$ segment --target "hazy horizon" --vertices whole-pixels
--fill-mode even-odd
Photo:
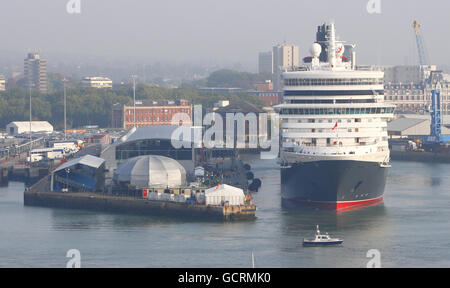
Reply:
[[[67,0],[11,1],[1,0],[0,24],[5,30],[0,46],[3,56],[23,59],[28,51],[37,51],[45,57],[69,63],[83,59],[83,55],[95,62],[95,58],[104,61],[131,63],[150,63],[159,62],[196,64],[205,66],[226,65],[241,65],[244,70],[256,71],[258,52],[271,50],[272,46],[284,41],[300,46],[300,57],[308,56],[311,43],[315,40],[316,26],[334,19],[341,40],[357,44],[357,64],[395,65],[400,64],[418,64],[418,59],[412,23],[416,18],[421,24],[431,64],[450,65],[450,55],[446,52],[449,41],[445,35],[450,24],[450,18],[446,15],[450,7],[448,2],[433,0],[428,1],[406,0],[389,1],[382,0],[382,14],[369,14],[366,9],[367,0],[348,0],[343,4],[337,1],[325,0],[294,0],[239,1],[235,0],[221,1],[195,0],[187,1],[177,0],[159,1],[119,0],[81,0],[81,14],[69,14],[66,10]]]

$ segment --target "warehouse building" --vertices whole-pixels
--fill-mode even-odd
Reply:
[[[188,116],[188,123],[183,123],[183,125],[192,125],[192,105],[186,100],[178,100],[174,101],[170,100],[160,100],[156,101],[150,100],[137,100],[134,107],[133,103],[126,105],[117,104],[113,106],[112,113],[112,127],[115,128],[130,129],[133,127],[141,127],[165,125],[172,125],[172,117],[178,113],[183,113]]]
[[[392,121],[388,123],[388,134],[392,140],[392,138],[422,138],[431,134],[430,128],[431,122],[429,117],[416,118],[402,117]],[[444,125],[442,128],[442,135],[450,135],[450,128]]]
[[[31,133],[52,133],[53,131],[53,127],[49,122],[45,121],[31,121],[31,128],[30,125],[30,121],[16,121],[9,123],[6,127],[6,132],[10,135],[14,135],[12,136],[19,135],[25,133],[29,133],[31,129]]]

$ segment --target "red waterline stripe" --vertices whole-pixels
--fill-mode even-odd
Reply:
[[[340,212],[348,211],[351,210],[359,208],[371,206],[379,204],[383,201],[383,197],[379,197],[379,198],[368,200],[363,201],[347,202],[341,202],[336,203],[336,210]]]
[[[379,204],[383,202],[383,197],[379,197],[379,198],[372,199],[359,201],[337,202],[316,202],[300,201],[296,201],[298,204],[306,206],[311,206],[326,209],[335,210],[338,212],[342,212],[349,211],[355,209],[371,206]]]

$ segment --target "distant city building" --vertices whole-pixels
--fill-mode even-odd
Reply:
[[[426,65],[422,66],[418,65],[413,65],[411,66],[374,66],[373,65],[374,69],[384,71],[385,75],[385,83],[422,83],[427,80],[431,76],[432,72],[438,71],[436,65]]]
[[[364,67],[365,69],[380,70],[385,71],[385,98],[386,102],[394,104],[397,106],[396,110],[398,114],[409,114],[413,113],[420,114],[428,114],[428,110],[431,104],[431,90],[438,89],[441,91],[442,115],[450,115],[450,78],[441,71],[437,71],[435,66],[418,66],[378,66]]]
[[[268,80],[263,83],[257,83],[256,85],[256,89],[255,91],[251,91],[250,93],[256,96],[261,100],[268,106],[272,106],[280,103],[280,99],[279,95],[282,93],[274,91],[274,87],[272,81]]]
[[[100,134],[90,135],[84,139],[85,141],[86,142],[90,144],[101,144],[103,147],[112,143],[112,138],[110,134],[106,133],[104,134]]]
[[[29,53],[27,57],[24,61],[24,68],[25,88],[28,89],[37,90],[43,93],[47,93],[47,61],[41,58],[38,53]]]
[[[199,91],[211,93],[236,93],[244,91],[242,88],[236,88],[218,87],[204,87],[202,88],[198,88]]]
[[[22,72],[12,72],[11,74],[11,78],[14,79],[21,77],[23,75]]]
[[[270,91],[251,91],[253,92],[249,92],[254,95],[264,102],[265,105],[270,106],[280,104],[280,100],[281,98],[282,92]]]
[[[273,52],[271,51],[267,52],[263,52],[259,53],[258,64],[258,70],[259,74],[273,74]]]
[[[229,100],[221,100],[215,103],[214,104],[213,111],[216,111],[221,108],[228,106],[230,104]]]
[[[148,100],[144,100],[140,101],[136,101],[136,127],[158,126],[165,125],[171,125],[172,117],[178,113],[186,113],[189,117],[189,123],[183,123],[183,125],[192,125],[192,105],[186,100],[178,100],[174,101],[168,100],[160,100],[156,101]],[[117,104],[113,106],[112,117],[112,128],[120,128],[129,129],[134,127],[134,107],[132,103],[129,105],[123,105]]]
[[[83,87],[94,88],[112,88],[113,84],[112,80],[106,77],[85,77],[84,79],[83,77],[82,83]]]
[[[0,75],[0,91],[5,91],[6,89],[6,81],[3,75]]]
[[[6,128],[6,132],[10,135],[17,135],[30,132],[30,127],[32,133],[42,132],[45,133],[52,133],[53,131],[53,127],[49,122],[45,121],[32,121],[31,124],[31,128],[30,126],[30,122],[28,121],[15,121],[17,122],[12,122],[7,125]]]
[[[260,92],[264,92],[273,91],[274,89],[272,81],[268,80],[264,81],[266,82],[261,83],[257,83],[256,86],[256,91]]]
[[[283,70],[287,68],[298,67],[299,65],[299,47],[294,45],[280,44],[273,48],[273,63],[274,77],[273,81],[274,85],[274,91],[282,91],[282,84],[281,75]]]

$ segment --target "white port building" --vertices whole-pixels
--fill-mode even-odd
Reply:
[[[13,135],[13,136],[25,133],[29,133],[30,131],[30,122],[28,121],[16,121],[9,123],[6,127],[6,131],[9,135]],[[45,121],[32,121],[31,124],[31,132],[34,133],[40,132],[43,133],[51,133],[54,131],[53,127],[49,122]]]
[[[0,91],[5,91],[6,89],[6,81],[4,76],[2,75],[0,75]]]
[[[84,77],[82,81],[83,87],[96,88],[112,88],[113,82],[112,84],[112,80],[106,77]]]

